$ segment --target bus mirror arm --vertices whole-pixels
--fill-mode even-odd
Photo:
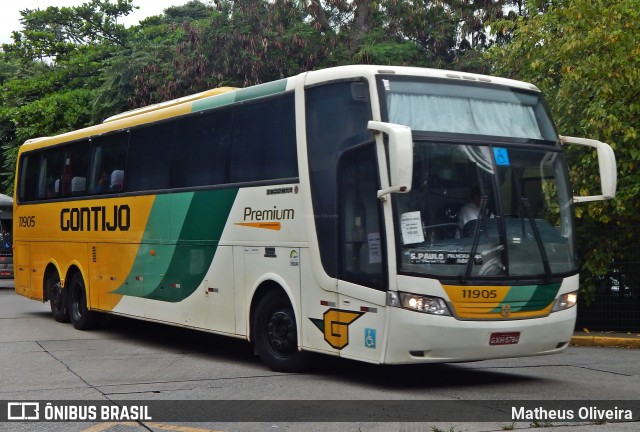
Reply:
[[[572,198],[575,203],[593,201],[613,199],[615,196],[617,185],[617,171],[615,155],[610,145],[596,140],[581,138],[564,136],[560,136],[560,143],[563,145],[571,144],[596,148],[598,158],[601,183],[601,189],[602,195],[586,196],[576,196]]]
[[[387,134],[389,138],[388,159],[388,163],[390,175],[390,186],[378,191],[378,198],[381,198],[390,193],[405,193],[410,192],[413,172],[413,142],[411,130],[408,126],[390,123],[372,121],[368,121],[368,129],[378,133],[382,132]]]

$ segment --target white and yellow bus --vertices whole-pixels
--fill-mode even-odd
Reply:
[[[578,281],[573,202],[614,197],[616,185],[615,157],[607,143],[558,136],[537,87],[517,81],[458,72],[402,67],[348,66],[316,71],[245,89],[222,88],[111,117],[101,124],[57,136],[30,140],[21,147],[17,166],[14,235],[16,292],[28,298],[50,302],[54,318],[82,330],[96,326],[99,314],[109,313],[248,339],[267,366],[280,371],[300,370],[311,351],[380,364],[452,362],[558,353],[568,346],[575,324]],[[562,145],[569,142],[596,148],[600,163],[601,195],[572,198]]]

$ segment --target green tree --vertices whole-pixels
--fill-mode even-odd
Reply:
[[[165,9],[161,20],[163,23],[180,25],[186,21],[192,21],[209,18],[213,6],[209,6],[197,0],[192,0],[181,6],[172,6]],[[145,25],[142,22],[141,25]]]
[[[640,114],[640,11],[637,0],[557,0],[545,3],[545,13],[539,13],[539,1],[527,3],[529,13],[515,22],[501,22],[494,25],[498,32],[511,33],[511,42],[490,51],[489,58],[496,73],[534,83],[545,93],[561,134],[591,137],[611,144],[615,151],[618,164],[618,188],[616,200],[577,206],[583,259],[583,288],[591,296],[595,286],[595,281],[609,270],[612,264],[628,261],[629,248],[640,234],[640,206],[637,197],[640,192],[640,144],[638,119]],[[585,173],[598,173],[594,154],[570,150],[571,174],[577,194],[590,191],[591,185],[599,180],[596,175],[585,178]],[[625,226],[625,235],[609,236],[606,227]]]
[[[126,30],[123,25],[118,23],[118,18],[129,14],[134,8],[131,0],[117,0],[116,4],[105,0],[92,0],[77,7],[61,7],[51,6],[44,10],[36,9],[32,10],[26,9],[20,12],[23,29],[12,33],[13,43],[4,45],[3,50],[8,53],[14,53],[25,61],[35,60],[46,61],[54,61],[75,51],[78,46],[109,43],[124,47],[126,43]]]
[[[353,63],[392,64],[451,68],[478,71],[485,70],[479,53],[495,41],[488,34],[490,21],[504,17],[504,5],[512,4],[514,0],[484,0],[471,3],[463,0],[420,0],[409,2],[393,0],[273,0],[215,0],[213,8],[209,9],[195,1],[166,11],[170,15],[156,22],[156,27],[162,23],[172,23],[164,29],[168,39],[178,37],[172,63],[163,53],[141,69],[136,79],[132,106],[141,106],[222,85],[245,86],[293,75],[305,70]],[[184,19],[180,25],[171,16]],[[207,9],[210,16],[202,18]]]
[[[130,0],[118,0],[115,4],[102,0],[92,0],[80,6],[69,8],[52,7],[45,10],[25,10],[21,12],[24,30],[13,33],[13,43],[3,45],[0,60],[0,144],[2,148],[2,183],[7,194],[12,194],[15,163],[18,147],[27,139],[56,134],[86,126],[92,122],[92,105],[96,98],[101,83],[99,72],[106,59],[125,46],[128,33],[117,21],[118,17],[128,14],[133,8]]]

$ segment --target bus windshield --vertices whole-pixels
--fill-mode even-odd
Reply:
[[[394,205],[399,267],[401,273],[465,281],[470,279],[539,278],[570,274],[577,271],[571,195],[563,155],[555,145],[557,137],[546,109],[537,94],[517,90],[427,82],[382,80],[385,91],[388,122],[409,125],[414,131],[414,165],[412,189],[409,193],[396,195]]]
[[[438,142],[415,142],[414,171],[411,193],[397,195],[395,205],[400,272],[448,278],[464,279],[482,277],[545,277],[576,272],[572,203],[562,154],[556,151],[538,150]]]

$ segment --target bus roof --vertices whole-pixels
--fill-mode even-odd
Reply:
[[[538,88],[530,83],[500,77],[464,72],[438,69],[404,66],[357,65],[350,65],[346,66],[341,66],[308,72],[305,84],[310,85],[342,78],[359,76],[364,77],[370,77],[381,74],[415,76],[429,78],[435,78],[473,82],[480,82],[532,91],[540,92]]]

